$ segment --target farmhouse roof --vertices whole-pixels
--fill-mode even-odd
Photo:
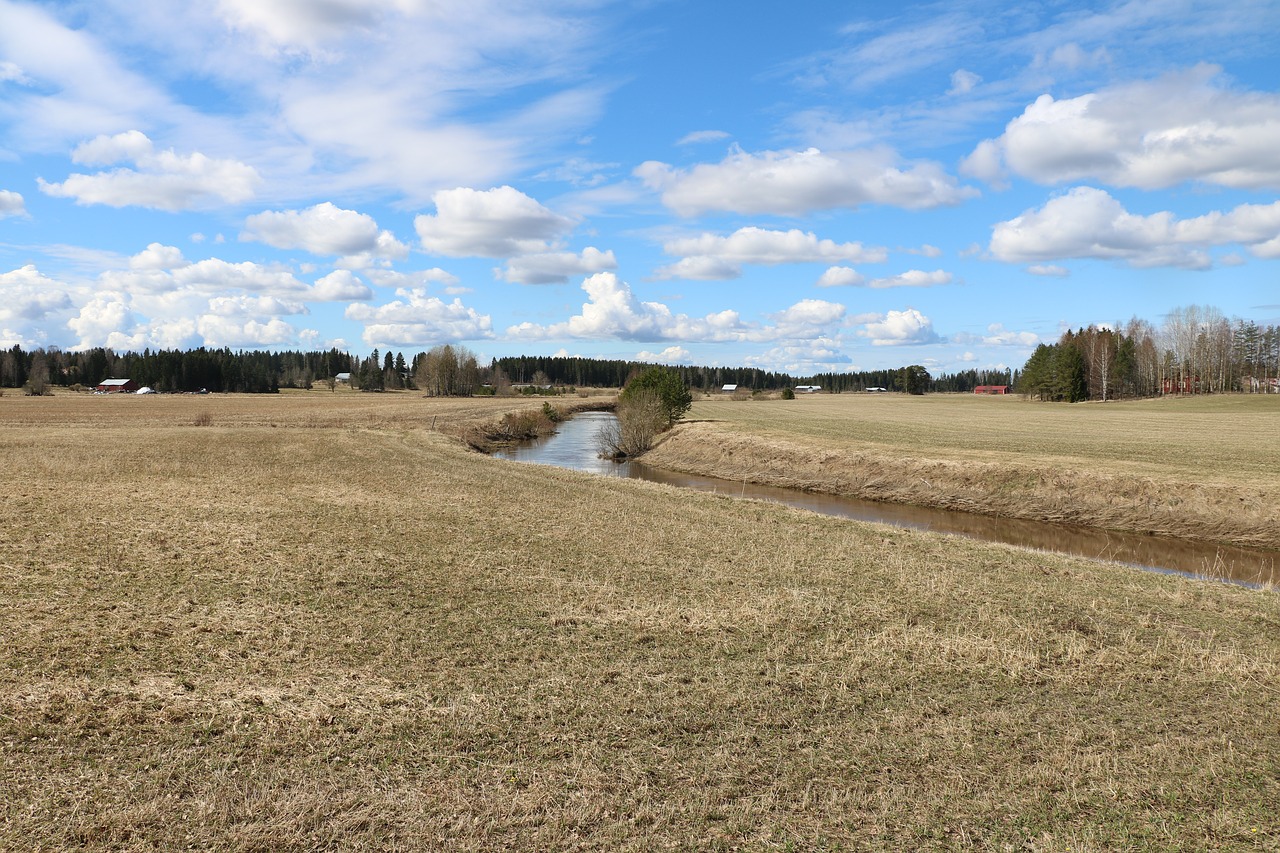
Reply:
[[[131,383],[132,379],[105,379],[98,385],[101,386],[114,387],[123,386]]]

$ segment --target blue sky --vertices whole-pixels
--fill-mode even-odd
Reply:
[[[934,372],[1021,365],[1038,342],[1055,342],[1063,328],[1161,316],[1185,304],[1212,304],[1228,316],[1280,323],[1280,5],[1268,0],[1109,2],[739,3],[447,0],[105,0],[37,3],[0,0],[0,347],[314,349],[419,351],[440,343],[464,343],[483,357],[533,353],[765,367],[800,374],[924,364]]]

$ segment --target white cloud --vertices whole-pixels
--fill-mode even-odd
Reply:
[[[458,284],[459,280],[456,276],[438,267],[428,269],[405,272],[379,269],[375,270],[368,270],[365,274],[368,279],[380,287],[391,288],[423,288],[432,283],[439,283],[450,287]]]
[[[959,69],[951,74],[951,87],[946,94],[951,95],[957,95],[966,94],[972,91],[975,86],[982,80],[981,76],[973,72],[963,69]]]
[[[0,219],[12,216],[26,216],[25,202],[23,196],[15,191],[5,190],[0,190]]]
[[[365,324],[363,339],[370,346],[388,347],[428,346],[452,341],[473,340],[493,337],[490,317],[464,305],[456,297],[450,304],[430,295],[422,288],[397,289],[398,300],[379,306],[352,304],[345,311],[346,318]]]
[[[652,362],[664,364],[675,364],[686,363],[691,355],[690,351],[680,346],[670,346],[657,353],[642,351],[636,354],[635,361]]]
[[[317,280],[311,290],[309,296],[313,299],[320,301],[360,301],[372,299],[374,294],[372,290],[350,271],[346,270],[337,270]]]
[[[942,257],[943,251],[939,248],[929,244],[924,244],[918,249],[910,249],[906,250],[908,254],[919,255],[930,258]]]
[[[180,268],[188,264],[182,253],[178,248],[153,242],[143,251],[129,258],[129,265],[131,269],[141,271],[150,271],[174,269]]]
[[[211,347],[252,348],[287,346],[295,341],[297,332],[290,324],[278,319],[272,319],[265,322],[209,314],[202,316],[196,321],[196,330],[206,345]],[[181,323],[176,328],[185,334],[185,329]]]
[[[324,202],[302,210],[268,211],[247,217],[240,239],[259,241],[280,249],[303,249],[317,255],[337,255],[350,256],[362,254],[394,258],[408,257],[408,247],[396,240],[389,231],[379,231],[376,221],[372,217],[353,210],[342,209],[329,202]]]
[[[235,295],[214,297],[209,300],[209,314],[221,317],[236,317],[268,315],[300,315],[309,313],[307,307],[300,301],[283,300],[272,296],[257,296]]]
[[[1060,101],[1043,94],[1007,125],[1001,137],[980,143],[964,164],[968,174],[988,179],[999,175],[1002,166],[1023,177],[1046,184],[1092,179],[1116,186],[1155,189],[1196,181],[1242,189],[1280,189],[1280,94],[1229,89],[1216,67],[1203,65],[1155,80],[1127,84]]]
[[[987,328],[987,334],[981,337],[982,344],[993,346],[1035,347],[1041,340],[1037,334],[1025,331],[1019,332],[1005,329],[1002,323],[992,323]]]
[[[353,31],[371,27],[382,15],[406,6],[395,0],[325,0],[321,3],[304,0],[279,0],[265,4],[259,0],[218,0],[216,9],[230,27],[256,34],[270,42],[288,48],[315,48],[323,41],[339,38]]]
[[[894,276],[875,279],[868,282],[867,286],[876,289],[882,289],[900,287],[927,287],[950,284],[953,279],[952,274],[940,269],[929,272],[918,270],[910,270]]]
[[[618,268],[613,251],[601,251],[593,247],[587,247],[580,255],[570,252],[529,254],[510,259],[501,275],[508,282],[527,284],[546,284],[566,282],[570,276],[586,275]]]
[[[1034,264],[1027,267],[1027,272],[1037,276],[1056,277],[1066,277],[1070,275],[1070,270],[1059,265],[1047,264]]]
[[[20,268],[0,275],[0,327],[6,328],[6,337],[18,334],[11,329],[19,325],[32,327],[29,331],[35,332],[35,328],[46,323],[52,315],[71,308],[71,302],[64,285],[41,274],[34,265],[26,265]]]
[[[779,264],[822,261],[879,262],[887,258],[887,250],[881,247],[865,247],[859,242],[837,243],[829,239],[819,240],[815,234],[794,229],[783,231],[764,229],[756,227],[744,227],[727,236],[704,233],[697,237],[672,239],[664,243],[663,249],[666,254],[675,256],[716,258],[733,264],[752,264],[775,265]]]
[[[772,326],[744,322],[737,311],[727,310],[698,317],[674,313],[667,305],[657,302],[643,302],[636,298],[628,285],[610,271],[587,277],[581,287],[589,296],[580,313],[563,322],[545,326],[527,322],[507,329],[506,335],[513,339],[535,340],[568,338],[611,339],[639,341],[773,341],[790,338],[811,338],[821,334],[824,328],[844,322],[844,306],[819,300],[804,300],[770,317]]]
[[[1203,247],[1228,244],[1242,244],[1258,257],[1274,257],[1280,241],[1280,202],[1264,205],[1241,205],[1228,212],[1212,212],[1202,216],[1179,220],[1168,210],[1147,216],[1132,214],[1105,191],[1090,187],[1078,187],[1047,202],[1044,206],[994,226],[989,249],[997,259],[1014,262],[1033,262],[1067,258],[1119,259],[1137,267],[1174,266],[1195,269],[1207,269],[1212,262]]]
[[[852,268],[840,266],[832,266],[826,270],[818,280],[816,284],[820,287],[849,286],[860,286],[866,283],[865,277]]]
[[[73,161],[92,165],[107,165],[125,160],[132,161],[136,169],[120,168],[91,175],[72,173],[63,183],[50,183],[41,178],[36,179],[41,191],[55,197],[71,198],[81,205],[102,204],[114,207],[139,206],[175,211],[210,205],[216,201],[238,203],[252,198],[262,180],[254,168],[234,160],[210,158],[199,152],[181,156],[171,150],[155,152],[150,140],[140,132],[131,131],[111,137],[101,136],[79,146],[73,154]]]
[[[463,188],[437,192],[432,197],[438,212],[434,215],[423,214],[415,217],[415,227],[424,247],[430,252],[452,257],[509,257],[517,255],[546,252],[574,227],[572,221],[551,211],[532,198],[508,185],[485,191]]]
[[[856,208],[869,202],[913,209],[923,209],[956,204],[977,194],[972,188],[961,187],[935,163],[923,162],[902,169],[899,158],[890,148],[880,147],[847,151],[825,152],[812,148],[802,151],[767,151],[755,154],[736,150],[718,164],[702,164],[683,170],[654,160],[642,164],[634,171],[650,188],[661,191],[663,203],[681,216],[694,216],[715,210],[751,214],[801,215],[820,210]]]
[[[127,295],[110,291],[100,291],[82,306],[77,316],[69,320],[67,324],[79,338],[76,349],[83,349],[96,346],[108,346],[125,350],[141,350],[145,344],[145,339],[135,336],[139,321],[130,308]]]
[[[567,183],[574,187],[585,188],[596,187],[608,181],[609,177],[607,173],[619,167],[618,163],[593,162],[582,158],[571,158],[557,167],[544,170],[534,175],[534,180],[557,181]]]
[[[695,256],[681,259],[675,263],[664,265],[655,269],[652,277],[657,280],[693,280],[716,281],[736,279],[741,276],[742,270],[738,264],[722,258],[703,256]]]
[[[813,299],[804,299],[781,312],[769,316],[775,325],[771,336],[777,339],[813,338],[821,335],[824,330],[839,324],[845,316],[846,310],[844,305],[823,300]]]
[[[963,363],[972,363],[979,360],[977,356],[972,352],[966,351],[961,355],[956,357],[956,361]]]
[[[861,337],[869,338],[874,346],[907,345],[920,345],[934,343],[940,340],[934,330],[930,319],[914,308],[909,308],[903,311],[892,310],[876,321],[868,322],[856,333]]]
[[[0,61],[0,82],[13,82],[23,84],[29,81],[22,70],[20,66],[15,63],[7,61]]]
[[[676,143],[678,145],[684,145],[704,143],[718,141],[729,138],[730,134],[721,130],[701,130],[691,132],[680,138]]]
[[[837,338],[821,337],[802,343],[790,343],[769,348],[758,355],[745,357],[744,362],[745,366],[782,371],[800,376],[811,374],[848,370],[852,360],[841,351],[842,342]]]

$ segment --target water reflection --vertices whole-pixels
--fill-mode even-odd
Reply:
[[[633,478],[741,497],[768,500],[829,515],[945,533],[1133,565],[1149,569],[1221,578],[1244,583],[1279,583],[1280,553],[1208,544],[1161,537],[1127,534],[1068,525],[993,517],[967,513],[869,501],[669,472],[633,462],[616,463],[598,457],[597,432],[614,417],[606,412],[587,412],[559,425],[557,434],[497,453],[503,458],[586,471],[602,475]]]

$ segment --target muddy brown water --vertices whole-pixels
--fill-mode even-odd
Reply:
[[[611,412],[584,412],[558,425],[556,434],[495,453],[501,458],[573,469],[608,476],[633,478],[744,498],[765,500],[829,515],[955,535],[1130,565],[1151,570],[1211,578],[1253,585],[1280,583],[1280,552],[1251,549],[1053,523],[1012,519],[908,505],[876,502],[666,471],[634,462],[617,463],[599,458],[597,435],[601,427],[613,419]]]

